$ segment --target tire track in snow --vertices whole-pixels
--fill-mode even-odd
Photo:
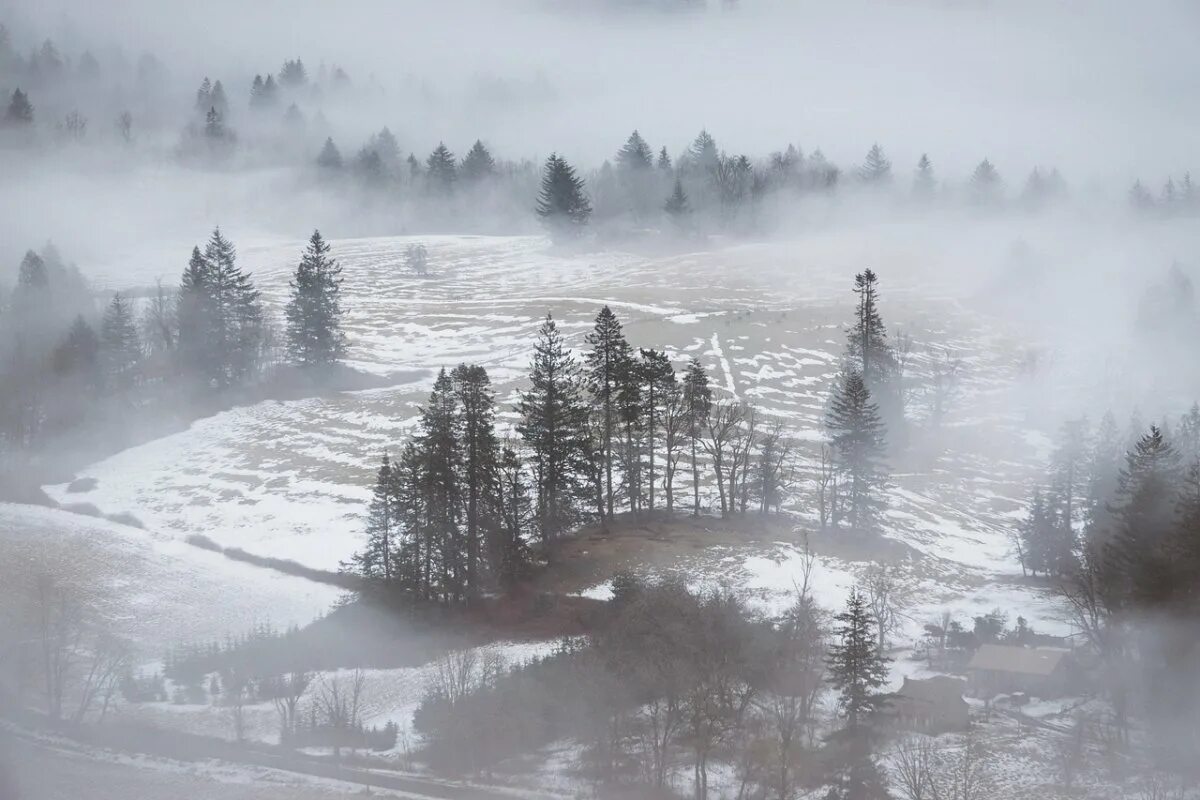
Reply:
[[[726,389],[735,400],[739,400],[730,363],[724,354],[720,342],[718,333],[714,332],[711,339],[712,351],[719,361],[725,374],[726,382]]]

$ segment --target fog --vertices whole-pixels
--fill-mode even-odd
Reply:
[[[567,795],[598,800],[1015,800],[1026,797],[1200,799],[1200,363],[1198,138],[1200,127],[1200,3],[1100,0],[214,0],[208,2],[0,0],[0,800],[333,797],[360,793],[476,800]]]

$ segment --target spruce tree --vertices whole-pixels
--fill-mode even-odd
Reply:
[[[696,357],[690,360],[683,382],[684,404],[686,409],[693,489],[693,516],[700,516],[698,450],[698,446],[712,407],[712,395],[707,373]]]
[[[860,372],[853,368],[842,375],[836,386],[827,412],[826,425],[837,460],[837,466],[844,476],[843,483],[850,527],[856,529],[864,529],[873,526],[885,502],[881,494],[886,482],[886,473],[882,463],[885,446],[885,427]]]
[[[702,130],[689,147],[687,154],[689,166],[693,166],[703,173],[711,174],[716,171],[720,157],[720,153],[715,140],[706,130]]]
[[[834,640],[827,657],[828,679],[839,694],[838,705],[839,716],[844,720],[844,727],[830,737],[840,747],[831,782],[832,788],[829,797],[839,800],[872,800],[889,797],[872,751],[871,720],[886,701],[878,690],[886,683],[888,659],[881,654],[877,645],[877,623],[870,612],[866,598],[856,589],[852,589],[846,609],[835,617]]]
[[[339,150],[334,143],[331,137],[327,137],[323,146],[315,162],[319,168],[329,171],[337,171],[342,169],[343,165],[343,160]]]
[[[672,169],[672,162],[666,147],[664,145],[660,150],[657,160],[656,165],[659,170],[664,173],[669,173]]]
[[[878,309],[878,278],[871,268],[855,275],[854,293],[858,296],[854,323],[847,331],[847,356],[854,364],[854,368],[861,373],[864,382],[873,390],[885,385],[892,376],[895,368],[895,359],[887,339],[887,332]]]
[[[642,406],[645,414],[645,427],[648,437],[646,450],[649,458],[648,493],[649,510],[653,512],[655,504],[656,458],[656,436],[668,411],[668,405],[674,393],[678,389],[676,376],[670,361],[664,352],[648,349],[641,349],[638,373],[641,381]]]
[[[606,304],[597,315],[593,329],[584,339],[592,348],[585,357],[586,382],[601,420],[601,444],[605,475],[605,517],[611,521],[614,511],[614,494],[612,478],[614,433],[619,411],[619,394],[632,369],[632,352],[624,336],[620,323]]]
[[[426,177],[431,188],[438,192],[446,193],[452,190],[458,176],[455,155],[440,141],[438,145],[426,160]]]
[[[196,114],[200,116],[206,115],[212,107],[212,84],[208,77],[204,77],[201,85],[197,91],[194,105]]]
[[[427,525],[431,543],[435,549],[440,570],[438,587],[443,601],[460,600],[465,597],[465,549],[461,530],[462,471],[463,457],[460,408],[453,384],[446,370],[442,368],[436,380],[428,402],[422,409],[418,442],[423,462],[422,487]]]
[[[672,194],[667,199],[664,205],[664,210],[676,226],[681,228],[685,226],[686,221],[690,214],[691,210],[688,198],[683,188],[681,180],[677,178],[674,183]]]
[[[330,255],[330,247],[318,230],[314,230],[291,283],[291,298],[286,307],[288,354],[292,363],[301,367],[327,367],[340,361],[345,351],[345,338],[341,328],[342,309],[340,303],[341,267]]]
[[[993,164],[986,157],[975,169],[970,180],[970,198],[973,203],[986,206],[998,203],[1001,198],[1003,185],[999,174]]]
[[[494,159],[481,140],[476,140],[464,159],[461,166],[461,173],[466,182],[477,182],[494,176],[496,171]]]
[[[353,555],[349,564],[344,567],[373,583],[386,585],[391,583],[397,576],[393,563],[395,549],[398,545],[400,518],[396,493],[396,480],[388,454],[385,452],[377,474],[365,525],[365,546]]]
[[[637,130],[634,130],[616,155],[616,163],[619,170],[630,171],[648,171],[653,165],[653,152]]]
[[[877,143],[869,149],[863,164],[859,170],[859,177],[864,183],[877,186],[885,185],[891,182],[891,163],[886,157],[881,146]]]
[[[588,458],[586,429],[587,411],[581,395],[583,386],[579,364],[567,348],[552,318],[548,315],[539,331],[530,377],[530,386],[521,396],[518,408],[521,418],[516,428],[531,451],[532,468],[536,479],[536,518],[538,532],[544,541],[550,541],[572,526],[579,517],[578,505],[586,491],[582,478]]]
[[[498,522],[493,528],[493,535],[490,545],[490,561],[496,581],[501,588],[507,591],[519,584],[527,575],[530,563],[529,548],[525,538],[527,529],[534,517],[523,465],[515,449],[506,446],[501,453],[497,474],[497,498]]]
[[[28,126],[32,124],[34,116],[34,109],[25,92],[18,88],[14,90],[5,113],[4,121],[8,126],[19,127]]]
[[[497,506],[498,473],[500,453],[495,430],[494,396],[486,370],[482,366],[460,364],[450,374],[461,417],[462,484],[465,507],[465,587],[468,598],[476,597],[482,589],[481,567],[487,554],[483,545],[489,518]]]
[[[917,198],[926,200],[932,197],[936,187],[936,182],[933,165],[927,154],[922,154],[916,168],[913,180],[913,193]]]
[[[176,316],[178,328],[178,357],[181,368],[187,373],[195,377],[212,378],[216,370],[213,364],[217,356],[211,347],[214,314],[210,286],[208,265],[198,247],[194,247],[189,261],[182,278],[177,299]]]
[[[583,180],[576,176],[574,169],[562,158],[552,153],[545,165],[536,211],[556,239],[578,236],[587,223],[592,211],[590,203],[586,195]]]
[[[100,342],[95,332],[81,314],[75,318],[63,341],[56,347],[52,355],[52,365],[55,373],[73,383],[77,383],[78,387],[89,394],[93,394],[99,391],[103,385],[103,376],[100,359]]]
[[[137,369],[142,357],[142,349],[133,315],[129,305],[120,293],[115,293],[105,313],[102,322],[100,339],[109,386],[124,390],[130,388],[134,383]]]

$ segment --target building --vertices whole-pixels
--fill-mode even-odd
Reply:
[[[968,705],[962,697],[967,683],[959,678],[936,676],[926,679],[911,679],[906,677],[901,688],[889,698],[886,712],[898,728],[933,734],[965,730],[969,724]]]
[[[1069,650],[1053,648],[1031,648],[1013,645],[984,644],[975,652],[967,666],[969,691],[973,696],[988,698],[1001,694],[1020,692],[1043,698],[1055,697],[1065,693],[1068,684]]]

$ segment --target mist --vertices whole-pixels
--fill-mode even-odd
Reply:
[[[1200,194],[1195,187],[1200,6],[1187,2],[643,0],[117,2],[11,0],[0,6],[0,800],[333,797],[363,793],[428,798],[572,797],[719,800],[1004,800],[1028,797],[1200,798],[1200,364],[1197,360]]]

